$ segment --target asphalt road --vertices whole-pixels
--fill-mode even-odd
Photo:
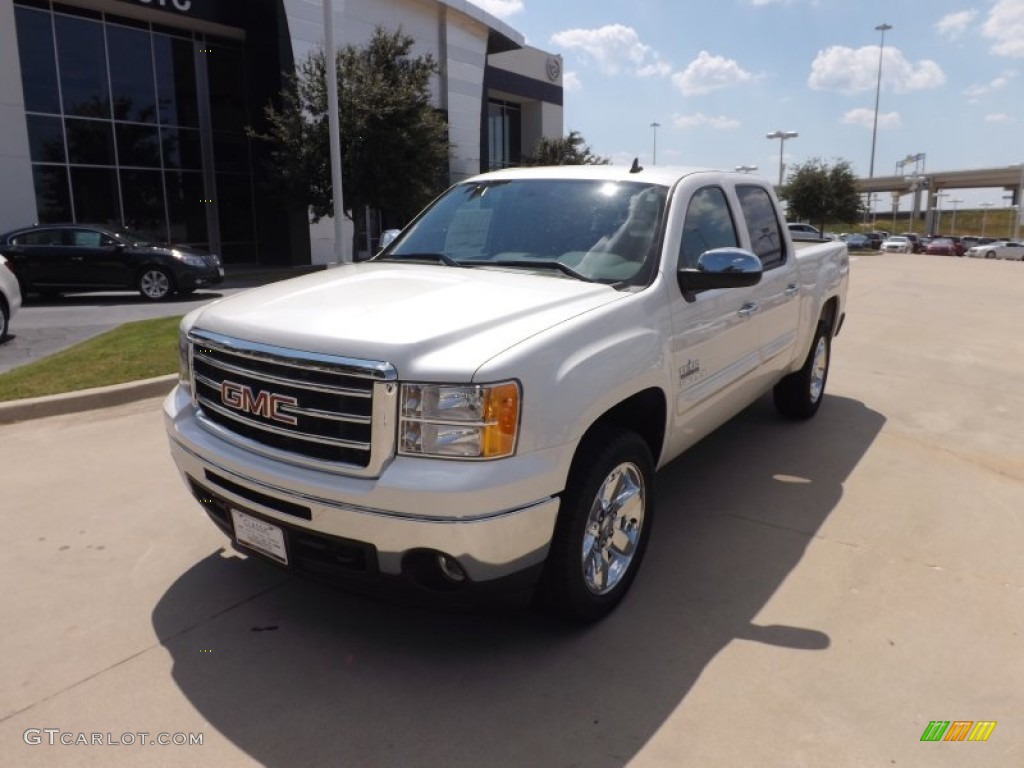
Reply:
[[[138,293],[122,292],[70,294],[54,299],[30,297],[13,319],[9,339],[0,345],[0,373],[42,358],[104,332],[127,322],[182,314],[223,296],[238,292],[241,288],[220,288],[200,290],[187,297],[155,302],[144,299]]]
[[[826,403],[813,421],[796,425],[779,421],[766,397],[658,474],[658,517],[646,563],[629,597],[607,621],[583,631],[565,628],[513,607],[473,615],[414,609],[352,597],[224,552],[224,540],[185,491],[169,458],[157,401],[0,427],[0,517],[7,549],[0,563],[0,765],[539,766],[976,766],[1018,768],[1024,763],[1024,342],[1017,322],[1024,297],[1024,264],[919,256],[863,256],[854,261],[849,318],[836,344]],[[920,742],[931,720],[990,720],[998,723],[985,743]],[[202,746],[148,745],[161,733],[202,734]],[[121,744],[60,745],[94,733]]]

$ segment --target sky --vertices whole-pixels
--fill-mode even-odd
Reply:
[[[1024,164],[1024,0],[887,0],[470,0],[524,34],[528,44],[564,56],[564,131],[579,130],[594,152],[622,165],[639,156],[641,163],[673,164],[728,168],[754,164],[763,177],[778,179],[780,141],[765,138],[773,131],[796,131],[800,136],[784,141],[784,162],[789,165],[820,158],[829,162],[846,159],[859,177],[869,174],[882,24],[892,25],[884,34],[874,176]],[[956,192],[966,208],[984,201],[1005,207],[1004,189]],[[899,169],[896,164],[910,156],[924,157]]]

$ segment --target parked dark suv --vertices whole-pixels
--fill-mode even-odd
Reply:
[[[186,294],[200,287],[218,284],[224,280],[220,257],[182,246],[164,245],[152,242],[149,238],[124,230],[118,231],[99,226],[75,224],[29,226],[0,235],[0,253],[10,261],[24,296],[30,292],[48,295],[70,292],[129,289],[137,290],[148,300],[163,300],[175,293]]]

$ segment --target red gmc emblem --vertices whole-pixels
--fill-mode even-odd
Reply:
[[[297,406],[298,402],[296,398],[265,391],[254,392],[249,386],[226,380],[220,384],[220,394],[222,403],[232,409],[242,411],[293,426],[298,424],[297,418],[281,411],[283,406]]]

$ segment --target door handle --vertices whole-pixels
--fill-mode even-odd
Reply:
[[[736,313],[741,317],[749,317],[760,311],[760,308],[758,304],[754,303],[745,303]]]
[[[799,288],[797,284],[790,284],[785,288],[784,295],[788,298],[794,296],[798,292]]]

